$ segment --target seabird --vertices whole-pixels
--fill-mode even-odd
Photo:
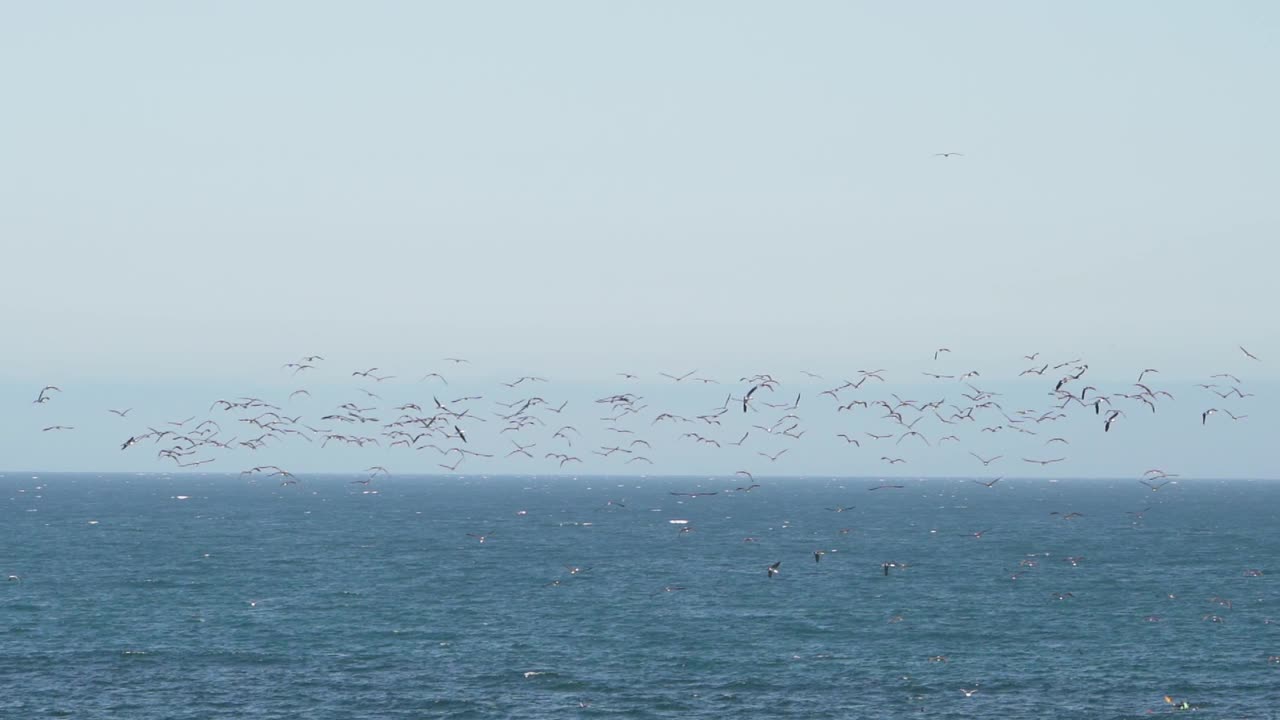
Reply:
[[[52,385],[43,387],[37,397],[33,402],[33,404],[42,404],[48,402],[51,398],[46,394],[51,390],[61,392],[61,389]]]
[[[1002,455],[993,456],[993,457],[989,459],[985,459],[975,453],[971,452],[969,454],[979,460],[984,466],[984,467],[997,460],[1003,457]]]

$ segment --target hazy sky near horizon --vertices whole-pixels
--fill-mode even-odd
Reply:
[[[1270,90],[1280,59],[1280,7],[1271,2],[692,3],[25,3],[0,8],[0,75],[7,107],[0,120],[0,240],[6,262],[0,289],[0,389],[21,400],[45,383],[186,387],[244,379],[310,352],[429,372],[443,355],[469,356],[485,367],[607,379],[613,372],[702,368],[736,378],[753,372],[911,365],[942,345],[962,351],[975,367],[1017,369],[1021,354],[1085,357],[1127,378],[1132,367],[1172,365],[1188,383],[1236,362],[1241,344],[1262,358],[1249,379],[1276,382],[1280,343],[1276,322],[1280,96]]]

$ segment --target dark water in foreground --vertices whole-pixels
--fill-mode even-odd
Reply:
[[[369,718],[754,717],[1122,718],[1170,713],[1164,694],[1200,705],[1195,717],[1280,718],[1280,617],[1280,482],[1184,481],[1153,492],[1133,481],[1004,480],[989,490],[966,480],[899,481],[907,488],[867,492],[875,480],[766,480],[752,493],[723,491],[744,484],[733,479],[385,478],[364,487],[341,478],[310,479],[289,487],[222,476],[0,476],[0,573],[22,576],[0,587],[0,718]],[[671,491],[722,491],[713,497],[681,498]],[[769,580],[764,568],[780,559],[781,574]],[[884,576],[885,560],[909,565]]]

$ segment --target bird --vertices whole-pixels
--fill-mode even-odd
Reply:
[[[1158,491],[1158,490],[1167,485],[1176,481],[1168,480],[1157,485],[1153,485],[1153,484],[1144,480],[1138,480],[1141,484],[1150,488],[1152,492]]]
[[[959,689],[964,695],[967,698],[971,697],[979,691],[979,688],[976,687],[971,689],[961,688]]]
[[[781,561],[778,561],[768,566],[767,567],[767,576],[770,578],[779,573],[780,573],[780,569]]]
[[[467,533],[466,535],[473,538],[477,539],[480,544],[485,543],[487,539],[492,537],[497,532],[492,530],[487,533],[482,534],[472,533]]]
[[[696,369],[693,371],[689,371],[683,375],[677,376],[664,372],[660,372],[659,374],[672,380],[678,383],[686,379],[698,371]]]
[[[963,153],[955,152],[942,152],[933,154],[936,157],[942,157],[946,158],[956,156],[963,156]]]
[[[1057,458],[1046,460],[1023,458],[1024,461],[1029,463],[1038,464],[1042,466],[1046,466],[1049,464],[1060,462],[1065,460],[1067,458]]]
[[[1259,361],[1260,362],[1259,358],[1254,355],[1242,346],[1238,346],[1241,351],[1249,358],[1255,361]]]
[[[1111,426],[1122,414],[1122,412],[1118,410],[1111,410],[1104,422],[1104,432],[1109,432]]]
[[[971,480],[975,483],[981,485],[985,487],[990,488],[1000,481],[1004,477],[998,477],[988,482],[984,482],[979,480]]]
[[[133,409],[131,408],[123,410],[109,409],[108,408],[108,412],[115,414],[121,417],[126,417],[128,413]]]
[[[1001,455],[994,456],[989,459],[985,459],[975,453],[971,452],[969,454],[976,458],[982,463],[984,467],[989,465],[993,462],[1004,457]]]
[[[1217,413],[1219,411],[1215,408],[1210,408],[1202,413],[1202,425],[1206,424],[1207,420],[1209,416]]]
[[[815,563],[820,563],[821,559],[825,554],[825,551],[821,550],[816,550],[814,554]]]
[[[50,391],[62,392],[60,388],[56,386],[48,385],[41,389],[37,397],[33,402],[33,404],[43,404],[49,401],[52,398],[46,394]]]

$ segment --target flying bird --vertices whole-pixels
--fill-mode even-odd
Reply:
[[[42,404],[47,402],[52,398],[46,394],[51,390],[54,391],[61,392],[61,389],[56,386],[50,386],[52,385],[43,387],[37,397],[33,402],[33,404]]]
[[[659,374],[672,380],[676,382],[680,382],[688,378],[698,371],[696,369],[693,371],[689,371],[683,375],[677,376],[664,372],[659,373]]]
[[[1022,459],[1026,462],[1035,464],[1039,464],[1043,467],[1049,464],[1060,462],[1066,460],[1065,456],[1060,458],[1051,459],[1047,460],[1043,460],[1024,458]]]

